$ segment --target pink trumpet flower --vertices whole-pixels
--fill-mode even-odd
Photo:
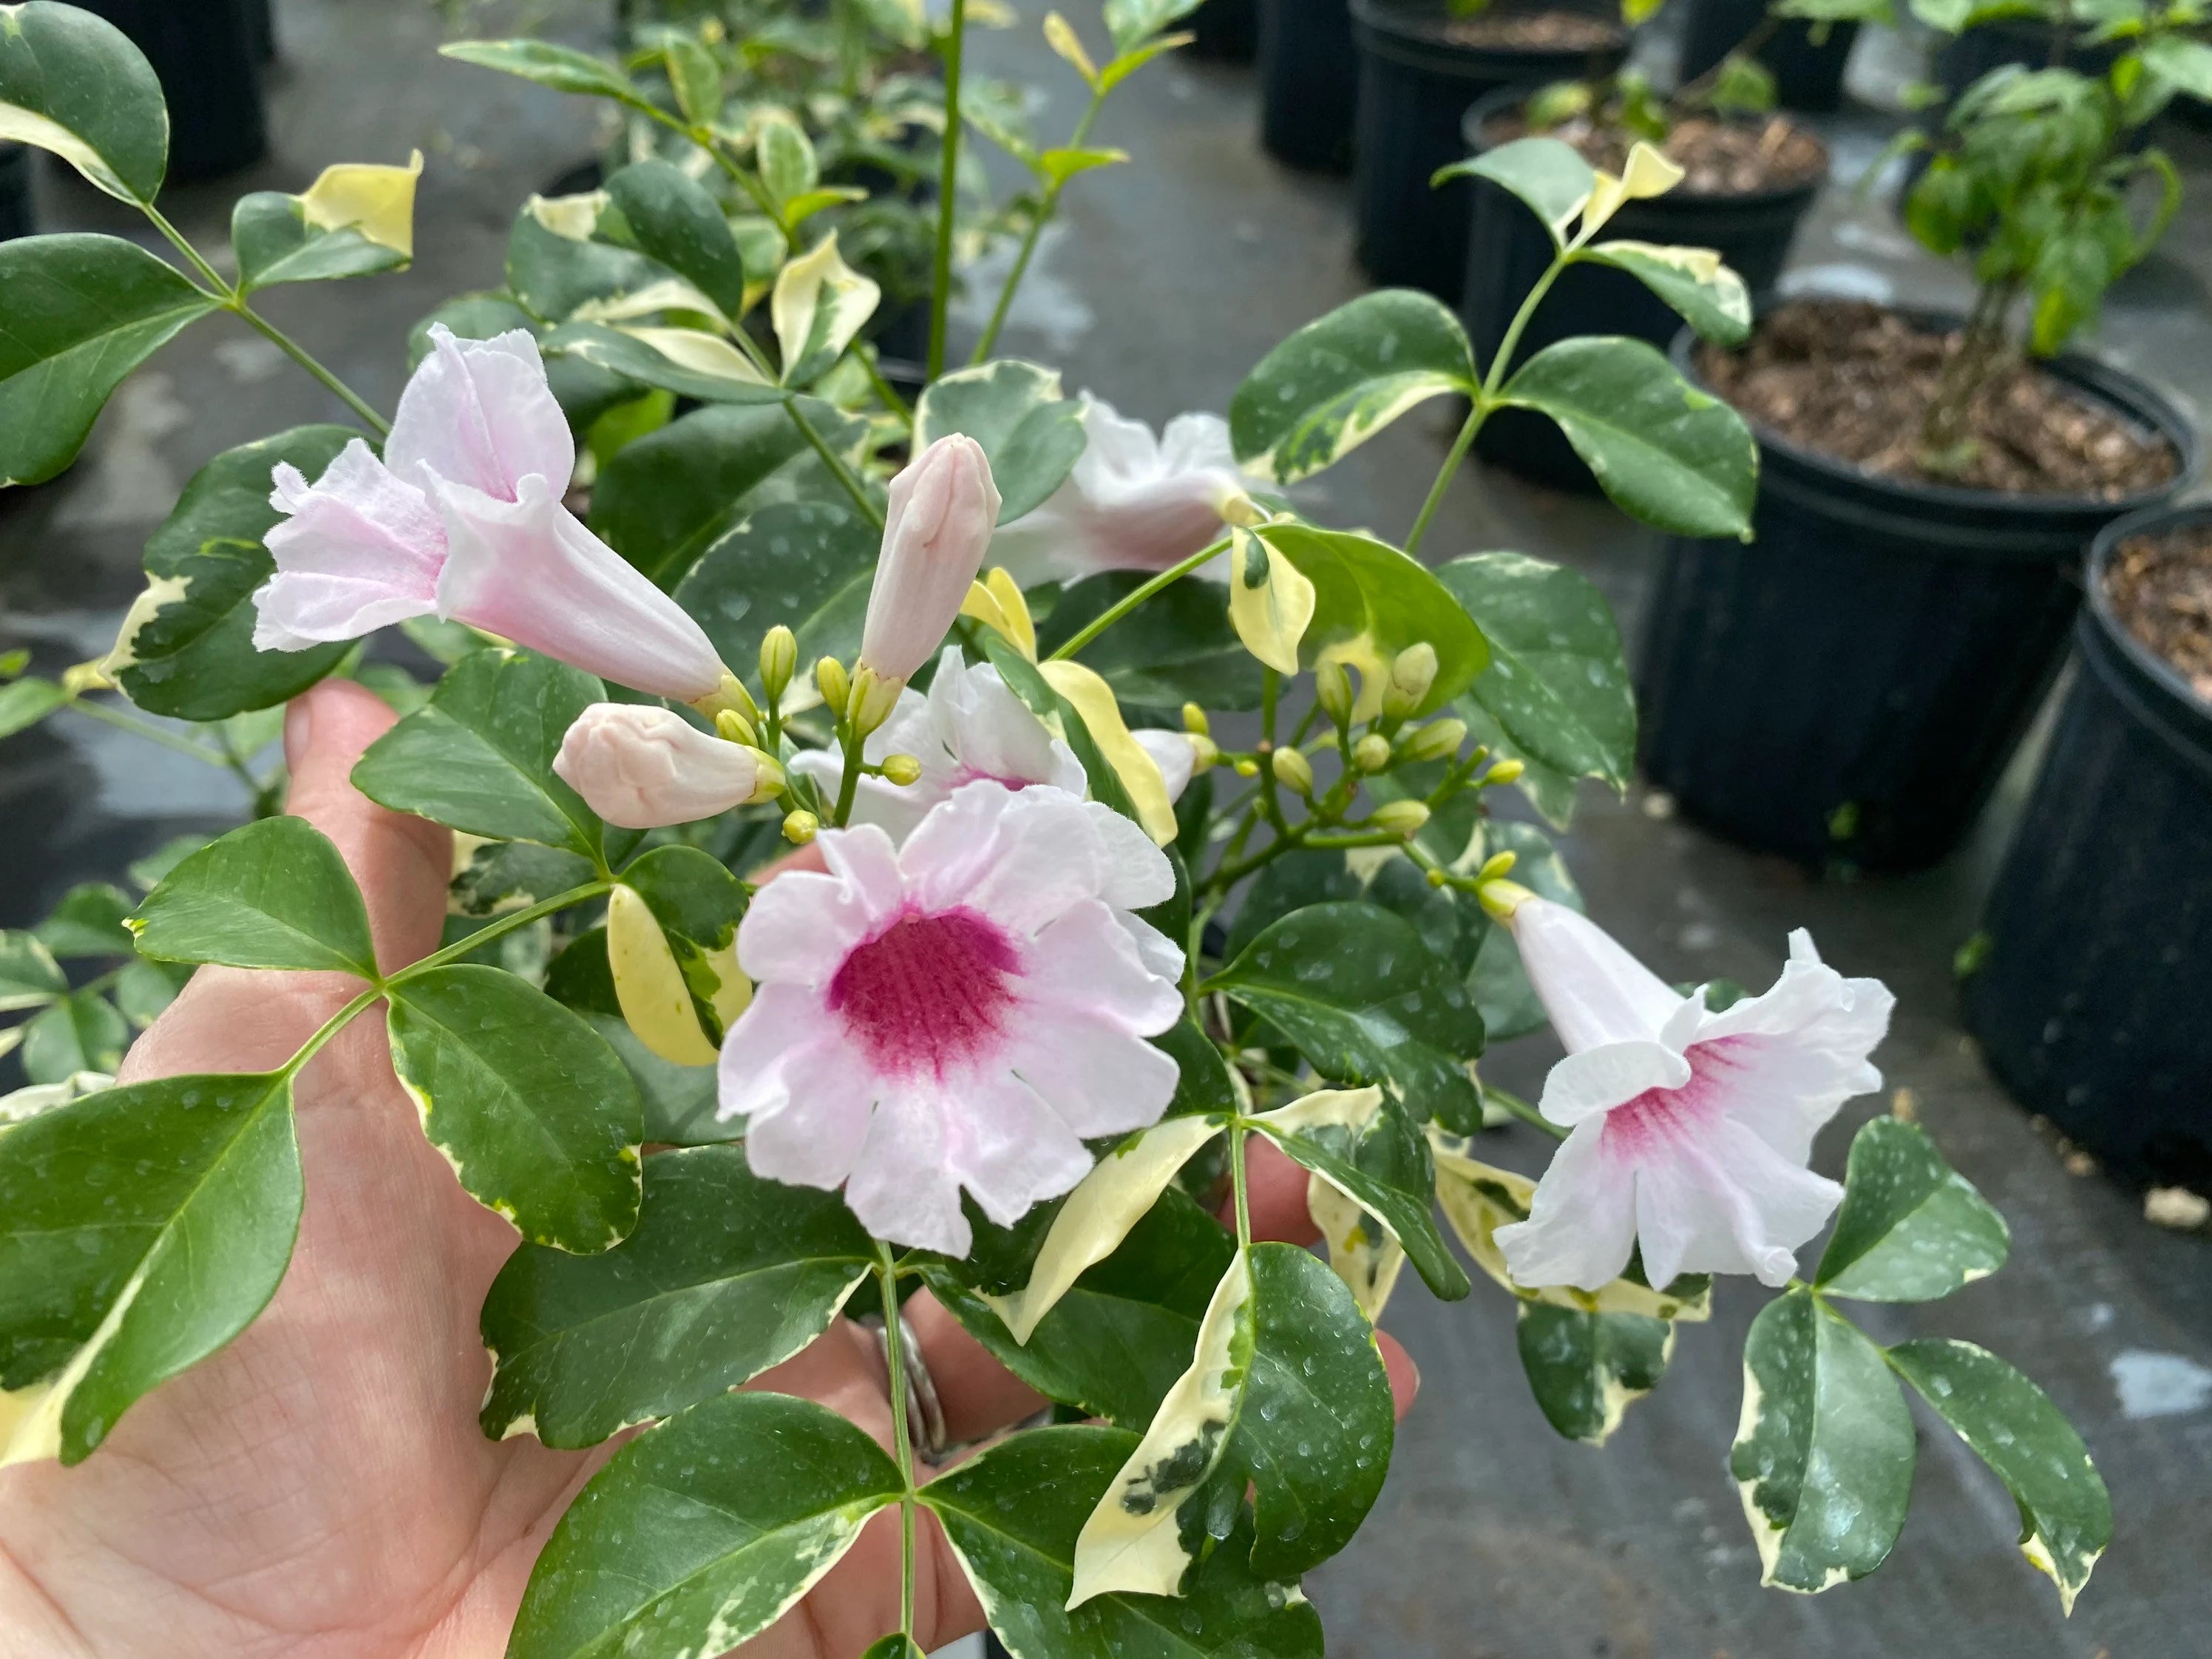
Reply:
[[[1637,1243],[1648,1283],[1662,1287],[1681,1272],[1751,1273],[1770,1286],[1786,1283],[1796,1268],[1795,1251],[1820,1231],[1841,1199],[1841,1188],[1807,1169],[1814,1134],[1847,1098],[1879,1089],[1881,1077],[1867,1058],[1885,1034],[1894,998],[1877,980],[1845,978],[1822,963],[1807,932],[1793,932],[1784,975],[1771,990],[1713,1013],[1700,995],[1680,996],[1577,911],[1495,883],[1484,898],[1510,929],[1533,984],[1568,1053],[1548,1075],[1539,1107],[1546,1119],[1572,1129],[1539,1183],[1528,1221],[1499,1229],[1497,1237],[1514,1278],[1530,1286],[1566,1285],[1593,1291],[1622,1273]]]
[[[464,341],[436,325],[431,350],[405,387],[381,460],[359,439],[349,443],[313,485],[289,463],[274,468],[272,504],[287,517],[265,536],[276,573],[255,592],[257,648],[295,651],[319,642],[355,638],[389,623],[426,614],[455,619],[637,690],[690,702],[714,694],[726,672],[702,629],[679,606],[582,525],[562,503],[574,464],[574,443],[530,334],[517,330],[485,341]]]
[[[588,706],[568,730],[552,768],[602,819],[623,828],[648,829],[694,822],[774,794],[782,786],[782,769],[761,750],[703,732],[669,709],[648,705],[598,703]]]
[[[1143,1039],[1169,1029],[1182,1012],[1179,951],[1126,912],[1165,900],[1175,884],[1167,860],[1132,822],[1048,784],[1017,791],[977,781],[935,807],[900,847],[876,824],[821,834],[829,873],[787,872],[762,889],[738,928],[738,963],[758,988],[720,1050],[719,1115],[748,1118],[747,1153],[755,1170],[789,1183],[836,1189],[873,1235],[960,1256],[972,1243],[963,1189],[994,1222],[1010,1225],[1036,1203],[1069,1190],[1091,1166],[1085,1139],[1125,1133],[1156,1122],[1175,1093],[1177,1065]]]
[[[982,447],[965,434],[952,433],[933,441],[891,481],[880,556],[866,611],[859,660],[885,680],[906,681],[930,659],[958,616],[989,544],[1001,501]]]

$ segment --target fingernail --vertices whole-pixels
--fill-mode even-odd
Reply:
[[[288,705],[283,728],[283,748],[288,768],[296,772],[311,744],[313,724],[312,696],[310,692],[296,697]]]

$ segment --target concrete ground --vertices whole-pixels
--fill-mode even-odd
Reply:
[[[2024,755],[1968,845],[1942,868],[1900,880],[1823,881],[1729,847],[1674,818],[1663,798],[1589,796],[1565,854],[1595,913],[1669,980],[1771,981],[1791,926],[1809,926],[1830,960],[1893,987],[1899,1013],[1878,1060],[1950,1157],[2007,1213],[2015,1244],[2008,1270],[1939,1305],[1868,1311],[1876,1336],[1947,1333],[1984,1342],[2037,1376],[2083,1432],[2113,1492],[2118,1536],[2071,1621],[2014,1549],[2018,1519],[2001,1487],[1938,1424],[1925,1419],[1914,1510],[1894,1557],[1875,1578],[1811,1599],[1765,1591],[1724,1462],[1739,1405],[1737,1351],[1760,1295],[1740,1280],[1723,1285],[1711,1324],[1685,1328],[1668,1379],[1601,1451],[1557,1440],[1527,1395],[1502,1295],[1441,1307],[1410,1282],[1389,1317],[1427,1379],[1379,1509],[1360,1540],[1313,1582],[1336,1655],[1372,1659],[2185,1659],[2212,1650],[2212,1241],[2147,1225],[2135,1194],[2068,1164],[1989,1078],[1959,1026],[1949,961],[1974,923],[2033,763]],[[1224,407],[1242,375],[1284,334],[1363,289],[1349,258],[1346,184],[1285,172],[1258,150],[1250,70],[1171,58],[1119,93],[1096,138],[1129,148],[1137,164],[1078,181],[1003,341],[1140,416]],[[272,158],[246,177],[164,198],[173,219],[210,248],[244,188],[301,188],[326,161],[426,155],[414,269],[401,276],[273,293],[269,308],[374,402],[389,408],[404,378],[404,328],[441,297],[500,281],[501,250],[517,202],[592,145],[592,106],[436,59],[441,15],[424,0],[279,0]],[[192,469],[221,448],[338,409],[242,326],[204,323],[125,386],[71,476],[0,502],[0,647],[31,643],[46,671],[100,651],[138,584],[139,546]],[[0,923],[32,921],[72,880],[118,877],[124,862],[185,829],[223,827],[245,810],[236,781],[72,715],[0,750]],[[2185,131],[2172,142],[2197,193],[2160,252],[2118,287],[2094,347],[2202,410],[2211,401],[2212,144]],[[1655,538],[1599,503],[1549,495],[1472,467],[1453,489],[1427,545],[1435,557],[1509,546],[1572,563],[1606,590],[1633,646],[1656,557]],[[1826,123],[1838,174],[1797,245],[1795,276],[1881,298],[1955,304],[1964,284],[1915,251],[1882,203],[1848,191],[1888,128],[1865,107]],[[1328,521],[1404,532],[1449,437],[1438,410],[1413,416],[1327,476],[1309,507]],[[1034,5],[1016,29],[981,39],[982,65],[1044,88],[1039,130],[1057,135],[1073,118],[1073,79],[1039,41]],[[43,199],[49,227],[135,229],[122,210],[48,170]],[[1556,1053],[1543,1036],[1501,1047],[1486,1074],[1531,1095]],[[1911,48],[1889,35],[1862,46],[1852,85],[1881,101]],[[588,45],[607,9],[583,0],[549,0],[529,10]],[[1850,1128],[1887,1100],[1858,1102],[1820,1141],[1820,1167],[1839,1175]],[[1499,1160],[1537,1168],[1544,1148],[1519,1129],[1494,1138]],[[472,7],[471,33],[495,33],[519,8]]]

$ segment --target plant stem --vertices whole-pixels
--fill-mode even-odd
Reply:
[[[507,933],[550,915],[605,895],[615,884],[610,879],[597,879],[526,908],[500,915],[483,928],[390,975],[383,984],[394,987],[468,955]]]
[[[915,1553],[916,1491],[908,1417],[903,1333],[896,1291],[897,1269],[889,1244],[879,1239],[877,1243],[878,1274],[884,1318],[884,1340],[895,1459],[903,1486],[901,1504],[901,1629],[912,1639],[915,1625]]]
[[[860,480],[827,444],[818,430],[799,408],[795,398],[787,399],[784,405],[793,423],[811,445],[868,521],[879,531],[886,525],[884,510],[868,495]]]
[[[933,381],[943,373],[945,354],[946,313],[951,293],[952,244],[955,223],[958,153],[961,132],[960,88],[966,0],[951,0],[950,24],[945,53],[945,85],[938,226],[933,262],[927,374]]]
[[[1567,1137],[1568,1131],[1542,1116],[1535,1108],[1522,1098],[1507,1091],[1486,1085],[1479,1085],[1483,1102],[1493,1102],[1510,1115],[1542,1131],[1554,1139],[1563,1140]]]
[[[850,349],[861,364],[878,398],[890,411],[896,415],[911,433],[915,420],[914,411],[883,374],[874,356],[855,346]]]
[[[234,298],[236,291],[150,202],[138,202],[137,205],[155,228],[182,254],[201,276],[216,291],[209,296],[221,301]]]
[[[1205,890],[1225,892],[1227,889],[1286,854],[1305,845],[1304,826],[1301,825],[1285,835],[1279,835],[1261,851],[1234,863],[1224,863],[1204,883]]]
[[[985,329],[969,360],[971,366],[982,362],[994,346],[1036,248],[1042,229],[1054,216],[1066,180],[1050,185],[1027,228],[1020,247]],[[1094,88],[1091,100],[1073,131],[1068,149],[1082,148],[1102,107],[1107,91]]]
[[[1463,460],[1490,409],[1486,400],[1480,396],[1472,400],[1470,410],[1440,468],[1404,544],[1403,550],[1410,556],[1414,556],[1434,515],[1440,506],[1448,485]]]
[[[79,699],[66,705],[74,711],[181,753],[187,754],[216,768],[228,768],[231,764],[226,756],[200,743],[166,729],[119,708]]]
[[[359,1014],[385,994],[382,985],[373,984],[357,994],[323,1024],[280,1069],[278,1074],[289,1079],[296,1076],[327,1042]]]
[[[1231,538],[1224,537],[1152,578],[1113,605],[1051,653],[1048,660],[1069,659],[1107,629],[1158,592],[1217,557],[1231,545]]]
[[[838,797],[833,815],[833,824],[841,828],[848,824],[856,795],[857,784],[863,768],[864,739],[841,721],[840,734],[844,748],[844,762]]]

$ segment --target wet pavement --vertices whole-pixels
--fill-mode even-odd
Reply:
[[[1389,1488],[1361,1540],[1312,1582],[1337,1656],[1369,1659],[2191,1659],[2212,1649],[2212,1238],[2165,1233],[2142,1219],[2139,1196],[2067,1163],[1990,1080],[1960,1029],[1950,960],[1974,923],[2030,771],[2033,740],[1966,848],[1941,868],[1905,878],[1826,881],[1726,846],[1674,817],[1663,797],[1588,793],[1565,853],[1595,914],[1670,980],[1771,981],[1791,926],[1808,926],[1831,961],[1889,983],[1900,1008],[1879,1061],[1951,1158],[2007,1214],[2014,1232],[2012,1265],[1942,1304],[1867,1310],[1873,1334],[1954,1334],[1994,1347],[2037,1377],[2082,1431],[2113,1492],[2118,1536],[2071,1620],[2014,1550],[2018,1517],[1999,1485],[1928,1417],[1912,1513],[1895,1555],[1876,1577],[1810,1599],[1765,1590],[1724,1459],[1738,1413],[1740,1339],[1761,1297],[1740,1281],[1723,1285],[1711,1324],[1684,1328],[1668,1378],[1602,1450],[1559,1441],[1528,1399],[1502,1295],[1442,1308],[1409,1280],[1388,1319],[1424,1369],[1425,1393],[1401,1434]],[[1118,93],[1096,139],[1130,149],[1137,163],[1077,181],[1002,344],[1063,366],[1068,380],[1155,422],[1184,409],[1222,409],[1243,374],[1284,334],[1363,289],[1350,260],[1346,183],[1286,172],[1260,152],[1249,69],[1170,59]],[[165,197],[173,218],[212,247],[240,190],[302,187],[325,161],[428,155],[410,272],[274,292],[268,308],[374,402],[389,407],[403,380],[405,326],[448,294],[497,283],[507,226],[518,201],[592,146],[594,107],[436,59],[437,9],[402,0],[278,0],[283,60],[272,83],[273,158],[246,177]],[[29,643],[46,672],[103,650],[133,592],[143,537],[195,466],[224,447],[339,410],[254,336],[226,320],[202,324],[126,383],[71,476],[0,502],[0,648]],[[68,714],[0,748],[0,924],[33,920],[73,880],[105,878],[178,831],[234,822],[246,799],[235,779]],[[2187,129],[2164,135],[2197,192],[2160,252],[2115,289],[2091,347],[2201,411],[2212,407],[2212,142]],[[1632,643],[1656,561],[1656,539],[1598,502],[1551,495],[1470,466],[1429,536],[1432,557],[1511,547],[1571,563],[1607,592]],[[1824,122],[1838,174],[1798,241],[1791,282],[1920,304],[1958,304],[1966,284],[1912,247],[1881,194],[1850,191],[1891,121],[1866,104]],[[1418,413],[1321,479],[1304,503],[1328,521],[1402,534],[1449,437],[1441,405]],[[1048,88],[1036,119],[1055,140],[1073,118],[1075,84],[1027,18],[975,46],[982,66]],[[48,170],[42,183],[48,228],[132,230],[118,208]],[[1881,34],[1861,44],[1850,84],[1881,104],[1909,70],[1911,44]],[[1556,1050],[1535,1036],[1497,1049],[1486,1075],[1532,1096]],[[605,8],[565,0],[530,9],[590,45]],[[1819,1165],[1838,1175],[1851,1127],[1887,1101],[1865,1100],[1820,1139]],[[1537,1168],[1544,1148],[1517,1129],[1492,1139],[1498,1160]],[[473,30],[489,33],[514,7],[475,7]]]

